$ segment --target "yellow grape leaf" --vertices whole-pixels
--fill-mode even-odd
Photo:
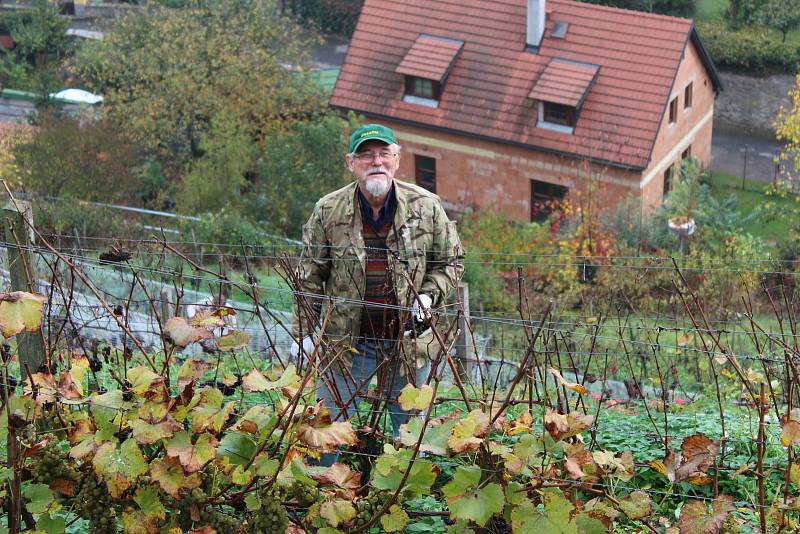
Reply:
[[[433,388],[426,384],[418,388],[409,383],[401,390],[398,400],[401,408],[406,411],[420,411],[425,409],[430,405],[433,398]]]
[[[10,338],[23,331],[34,332],[38,330],[41,325],[43,305],[47,298],[42,295],[19,291],[7,293],[0,293],[0,331],[5,338]]]
[[[163,327],[165,338],[175,346],[183,348],[191,344],[204,339],[211,339],[214,337],[212,332],[206,328],[200,328],[190,325],[187,320],[181,317],[173,317],[166,322]]]
[[[581,384],[568,382],[557,369],[553,368],[548,368],[549,372],[558,380],[560,384],[576,392],[581,395],[587,393],[587,388]]]

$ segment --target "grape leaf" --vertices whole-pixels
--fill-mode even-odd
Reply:
[[[680,518],[678,525],[681,534],[718,534],[731,511],[735,509],[733,502],[733,497],[722,495],[713,501],[710,513],[704,501],[692,501],[684,505],[681,511]]]
[[[43,306],[47,299],[42,295],[19,291],[7,293],[0,293],[0,333],[6,338],[10,338],[23,331],[36,332],[41,326]]]
[[[50,404],[55,402],[59,394],[57,385],[54,376],[48,372],[44,373],[32,373],[25,382],[24,390],[26,395],[34,397],[36,404],[41,406],[45,404]],[[35,391],[30,384],[31,380],[34,383]]]
[[[668,478],[672,482],[688,481],[693,484],[701,485],[710,483],[710,478],[706,473],[713,463],[719,450],[719,441],[712,442],[709,438],[701,434],[695,434],[684,439],[681,448],[681,452],[668,451],[663,461],[658,460],[649,462],[650,467]]]
[[[625,451],[616,455],[610,451],[596,450],[592,453],[594,461],[604,470],[606,476],[618,478],[623,481],[629,481],[635,474],[635,468],[633,456],[631,451]]]
[[[347,465],[336,462],[320,475],[311,474],[311,478],[323,485],[331,485],[339,489],[344,490],[342,497],[349,496],[351,501],[355,496],[355,492],[360,486],[360,473],[351,469]]]
[[[626,497],[620,500],[620,507],[625,514],[632,520],[641,519],[649,516],[652,511],[652,502],[649,495],[643,491],[640,490],[636,490]]]
[[[164,400],[169,396],[166,387],[166,378],[157,374],[144,366],[136,366],[128,371],[127,378],[131,385],[131,391],[138,396],[148,399],[157,400]]]
[[[181,391],[189,384],[196,381],[212,367],[210,363],[205,361],[194,359],[187,359],[182,365],[178,373],[178,387]]]
[[[223,351],[229,351],[238,350],[246,347],[251,337],[246,332],[237,330],[232,330],[226,334],[220,337],[218,341],[218,348]]]
[[[418,388],[409,383],[401,391],[398,398],[399,404],[404,411],[420,411],[428,408],[433,398],[433,388],[426,384]]]
[[[427,452],[439,456],[447,456],[447,451],[448,441],[457,422],[457,419],[450,419],[443,422],[434,420],[429,422],[419,449],[420,452]],[[423,427],[423,420],[418,417],[413,417],[404,425],[400,426],[400,440],[402,444],[408,447],[412,447],[416,445]]]
[[[182,429],[182,426],[175,421],[167,412],[167,406],[162,403],[147,402],[139,407],[138,412],[139,417],[135,418],[130,418],[128,422],[132,430],[132,435],[136,442],[143,445],[156,443],[163,439],[172,437],[176,432]]]
[[[177,458],[164,457],[153,461],[150,466],[150,473],[152,480],[158,482],[162,489],[171,496],[176,499],[180,498],[180,494],[181,490],[190,490],[199,487],[202,483],[202,479],[198,473],[193,473],[187,476]]]
[[[572,383],[566,380],[558,370],[554,368],[548,368],[549,372],[557,379],[559,383],[567,388],[572,390],[576,392],[581,395],[587,393],[587,388],[581,384],[577,383]]]
[[[326,520],[328,524],[335,528],[341,524],[349,522],[356,517],[356,510],[351,502],[342,500],[329,500],[322,503],[320,510],[320,516]]]
[[[521,415],[509,421],[504,421],[503,426],[506,433],[511,436],[523,433],[528,433],[532,431],[533,418],[530,412],[526,411]]]
[[[490,416],[479,409],[474,409],[466,417],[458,420],[453,429],[452,435],[448,440],[448,446],[455,452],[460,452],[473,451],[478,449],[489,429]]]
[[[240,465],[248,462],[257,449],[255,443],[248,435],[238,432],[226,432],[219,444],[217,451],[217,456],[221,458],[227,458],[231,465]]]
[[[225,325],[223,317],[237,314],[232,308],[224,307],[215,309],[202,309],[199,311],[188,320],[188,324],[195,327],[210,329],[217,327],[221,327]]]
[[[405,473],[408,470],[413,450],[409,449],[396,450],[391,444],[384,444],[384,454],[377,459],[373,473],[372,486],[379,490],[396,491]],[[412,466],[404,487],[404,492],[416,495],[423,495],[429,492],[431,487],[435,481],[439,470],[432,462],[417,459]]]
[[[296,434],[297,438],[306,445],[324,452],[331,452],[341,445],[354,445],[356,440],[355,432],[350,422],[331,422],[330,412],[320,404],[305,412],[312,416],[306,416],[304,421],[298,428]]]
[[[266,406],[261,405],[257,405],[251,407],[231,428],[231,430],[245,432],[251,434],[257,434],[261,431],[275,426],[275,420],[276,416],[272,409]]]
[[[157,534],[161,531],[159,525],[166,517],[166,511],[161,502],[157,488],[150,486],[144,486],[137,489],[134,500],[140,509],[128,508],[123,513],[123,525],[126,534]]]
[[[215,437],[207,433],[204,433],[197,437],[196,441],[193,445],[191,435],[185,431],[180,431],[173,436],[166,446],[166,452],[168,456],[177,458],[187,473],[191,473],[199,471],[210,461],[214,459],[216,455],[216,448],[219,443]]]
[[[213,339],[213,332],[205,328],[200,328],[190,325],[187,320],[181,317],[172,317],[163,326],[163,330],[166,340],[178,347],[184,348],[188,345],[204,339]]]
[[[542,507],[535,507],[531,501],[527,499],[512,510],[511,516],[514,534],[578,534],[578,527],[572,516],[574,507],[559,490],[546,489],[541,492]]]
[[[53,492],[47,484],[29,484],[22,487],[23,495],[27,501],[26,509],[33,514],[41,514],[49,510],[52,505],[56,504]]]
[[[389,532],[402,532],[408,523],[409,517],[403,508],[396,504],[394,504],[389,509],[389,513],[381,516],[380,521],[384,531]]]
[[[548,408],[544,417],[544,425],[550,435],[557,441],[565,439],[581,433],[590,427],[594,419],[592,415],[584,415],[579,412],[572,412],[566,415],[560,414]]]
[[[232,401],[222,406],[223,397],[221,392],[214,388],[207,388],[201,392],[201,402],[191,411],[192,417],[192,431],[197,434],[207,431],[212,431],[218,434],[226,422],[235,409],[235,403]]]
[[[297,375],[295,365],[287,365],[286,369],[280,369],[274,380],[267,378],[262,372],[255,368],[249,373],[242,378],[242,389],[247,392],[258,392],[272,390],[280,390],[286,387],[297,389],[300,384],[300,377]]]
[[[473,521],[480,526],[484,526],[492,516],[502,511],[505,501],[503,490],[499,484],[491,483],[479,488],[481,469],[477,466],[459,466],[456,471],[453,479],[441,489],[444,493],[452,518],[469,520]]]
[[[112,442],[107,442],[100,445],[92,460],[96,474],[105,481],[112,497],[117,498],[135,482],[138,477],[147,473],[148,464],[135,441],[129,437],[119,448]]]

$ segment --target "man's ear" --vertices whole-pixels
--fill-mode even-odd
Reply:
[[[353,160],[352,156],[348,154],[348,155],[345,156],[345,160],[346,166],[350,172],[354,172],[354,169]]]

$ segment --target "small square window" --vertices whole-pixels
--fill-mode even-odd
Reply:
[[[554,207],[565,198],[568,192],[568,188],[560,185],[535,180],[531,180],[531,212],[530,216],[532,222],[544,222],[552,212]]]
[[[433,158],[417,155],[415,155],[415,178],[417,185],[426,189],[433,193],[436,193],[436,160]]]
[[[693,97],[693,82],[690,82],[686,87],[684,91],[684,109],[689,109],[692,107]]]
[[[566,126],[573,127],[575,126],[576,118],[575,108],[573,107],[544,101],[543,106],[544,117],[543,118],[544,122]]]
[[[669,109],[669,124],[673,124],[676,123],[678,114],[678,98],[676,97],[670,102]]]
[[[431,100],[439,100],[440,86],[439,82],[429,79],[411,76],[406,76],[406,95],[414,96]]]

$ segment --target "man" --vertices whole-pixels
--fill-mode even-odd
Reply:
[[[412,355],[401,347],[406,323],[430,321],[432,310],[442,307],[455,288],[463,270],[463,255],[454,222],[449,221],[437,196],[419,187],[394,178],[400,163],[400,148],[391,129],[379,124],[366,124],[350,135],[346,166],[356,176],[353,183],[320,199],[303,231],[303,252],[297,272],[302,288],[296,300],[294,334],[291,356],[298,357],[302,345],[304,356],[317,362],[321,375],[316,395],[324,400],[334,419],[355,416],[358,397],[364,395],[373,376],[378,378],[378,397],[387,401],[395,436],[411,414],[402,410],[397,401],[400,390],[408,383],[419,385],[427,382],[432,354]],[[324,321],[324,337],[316,353],[314,347]]]

